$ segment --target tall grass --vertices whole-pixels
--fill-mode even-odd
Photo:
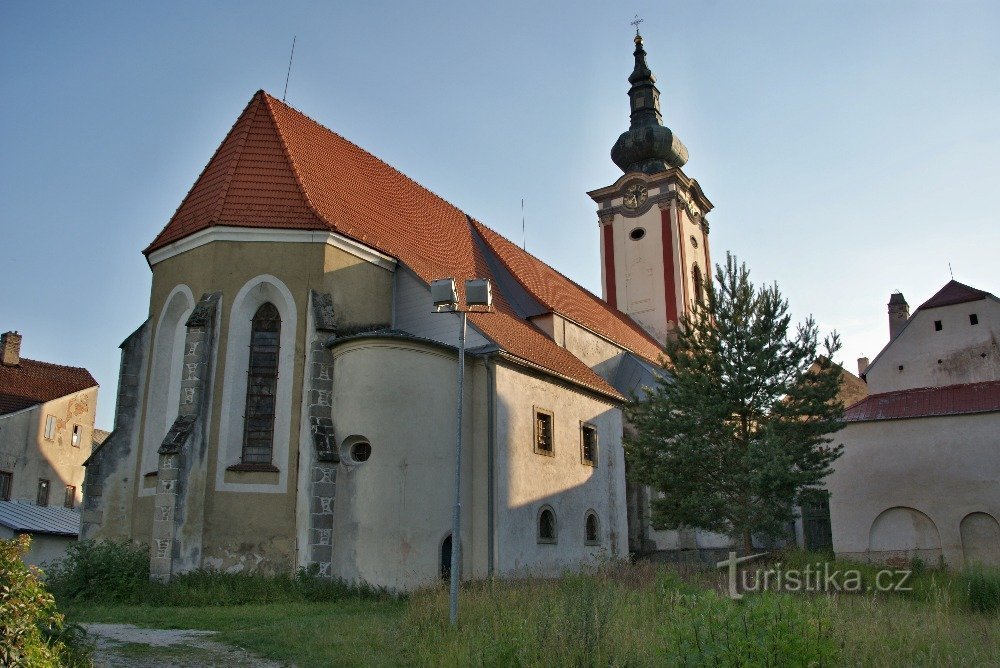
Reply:
[[[269,575],[246,573],[227,573],[211,570],[198,570],[176,576],[167,584],[150,582],[148,548],[125,541],[84,541],[70,546],[65,557],[47,568],[46,585],[61,604],[111,604],[157,606],[225,606],[334,601],[350,598],[378,599],[390,596],[384,590],[366,585],[355,585],[320,577],[311,572],[302,570],[294,574]]]
[[[738,603],[680,580],[675,573],[641,565],[583,575],[568,575],[557,581],[490,581],[471,585],[462,591],[459,628],[448,627],[448,595],[443,589],[413,595],[402,630],[402,640],[416,664],[495,666],[520,665],[576,666],[603,665],[765,666],[770,665],[833,665],[840,649],[831,636],[828,606],[824,600],[792,600],[787,596],[768,593]]]

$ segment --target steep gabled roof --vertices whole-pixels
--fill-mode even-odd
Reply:
[[[630,319],[557,272],[376,157],[264,92],[257,92],[165,228],[145,251],[146,255],[195,232],[215,225],[293,229],[321,229],[347,236],[399,260],[426,282],[446,276],[457,278],[461,293],[466,278],[493,277],[486,253],[493,253],[539,302],[641,356],[656,361],[660,347]],[[529,364],[618,399],[622,395],[596,373],[520,315],[503,294],[497,290],[495,314],[470,313],[470,322],[509,354]],[[485,246],[476,240],[477,231],[487,241]]]
[[[972,287],[959,282],[952,279],[940,290],[933,296],[919,307],[917,310],[933,308],[957,304],[981,300],[990,297],[996,298],[990,293]]]
[[[99,385],[86,369],[53,364],[24,358],[20,358],[19,364],[12,366],[0,365],[0,415],[11,413]]]
[[[1000,411],[1000,381],[984,382],[902,390],[871,395],[846,409],[844,415],[845,422],[857,422],[967,414]]]

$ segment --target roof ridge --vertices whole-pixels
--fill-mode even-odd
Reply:
[[[157,243],[162,236],[173,223],[177,215],[199,185],[210,167],[218,156],[226,142],[224,138],[217,147],[199,174],[180,201],[174,211],[168,219],[166,223],[142,252],[147,256],[147,262],[149,252]],[[267,94],[261,89],[254,95],[237,117],[225,136],[227,137],[233,132],[237,125],[243,118],[260,93]],[[220,201],[225,201],[224,196]]]
[[[307,206],[317,218],[331,228],[337,227],[323,215],[315,205],[303,180],[295,160],[289,147],[288,142],[282,130],[281,125],[276,116],[271,103],[279,101],[262,89],[261,93],[273,126],[281,144],[283,154],[288,162],[297,186],[301,191]],[[285,106],[301,114],[291,106],[281,102]]]
[[[536,256],[524,249],[518,249],[533,260],[549,269],[577,288],[603,309],[624,323],[631,329],[645,338],[659,349],[663,347],[646,332],[627,314],[613,307],[600,297]],[[500,261],[524,288],[530,294],[539,302],[547,306],[564,317],[567,317],[574,322],[578,321],[557,310],[543,299],[520,279],[517,274],[502,257],[494,253]],[[475,224],[489,230],[508,243],[517,248],[516,244],[501,233],[494,230],[476,219],[472,219]],[[616,342],[630,351],[645,358],[641,353],[629,349],[627,345],[622,342]],[[589,329],[591,328],[581,323],[577,323]],[[611,337],[610,333],[602,336]]]
[[[431,190],[388,162],[335,131],[329,128],[300,110],[270,95],[267,91],[262,91],[266,99],[270,102],[279,104],[298,115],[310,123],[332,134],[385,166],[412,184],[436,198],[463,216],[470,217],[465,211],[444,197]],[[285,139],[278,129],[284,145]]]
[[[222,185],[216,206],[210,217],[210,222],[218,221],[224,208],[230,187],[234,176],[244,155],[244,151],[247,137],[260,111],[260,104],[253,110],[253,116],[245,126],[237,140],[236,153],[231,161]],[[256,98],[262,94],[264,90],[259,90],[251,100],[251,105]],[[221,149],[225,142],[219,144],[217,151]]]

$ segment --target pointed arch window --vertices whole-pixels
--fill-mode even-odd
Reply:
[[[242,464],[270,465],[272,461],[275,409],[275,398],[278,374],[279,345],[281,322],[277,308],[268,301],[258,308],[252,320],[251,333],[242,455]]]

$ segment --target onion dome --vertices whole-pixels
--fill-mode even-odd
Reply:
[[[611,151],[611,158],[624,173],[639,172],[653,174],[684,165],[688,159],[687,149],[671,131],[663,125],[659,102],[660,93],[655,84],[656,79],[646,62],[646,56],[641,35],[637,32],[635,39],[635,67],[629,78],[631,85],[629,95],[631,107],[630,128],[619,137]]]

